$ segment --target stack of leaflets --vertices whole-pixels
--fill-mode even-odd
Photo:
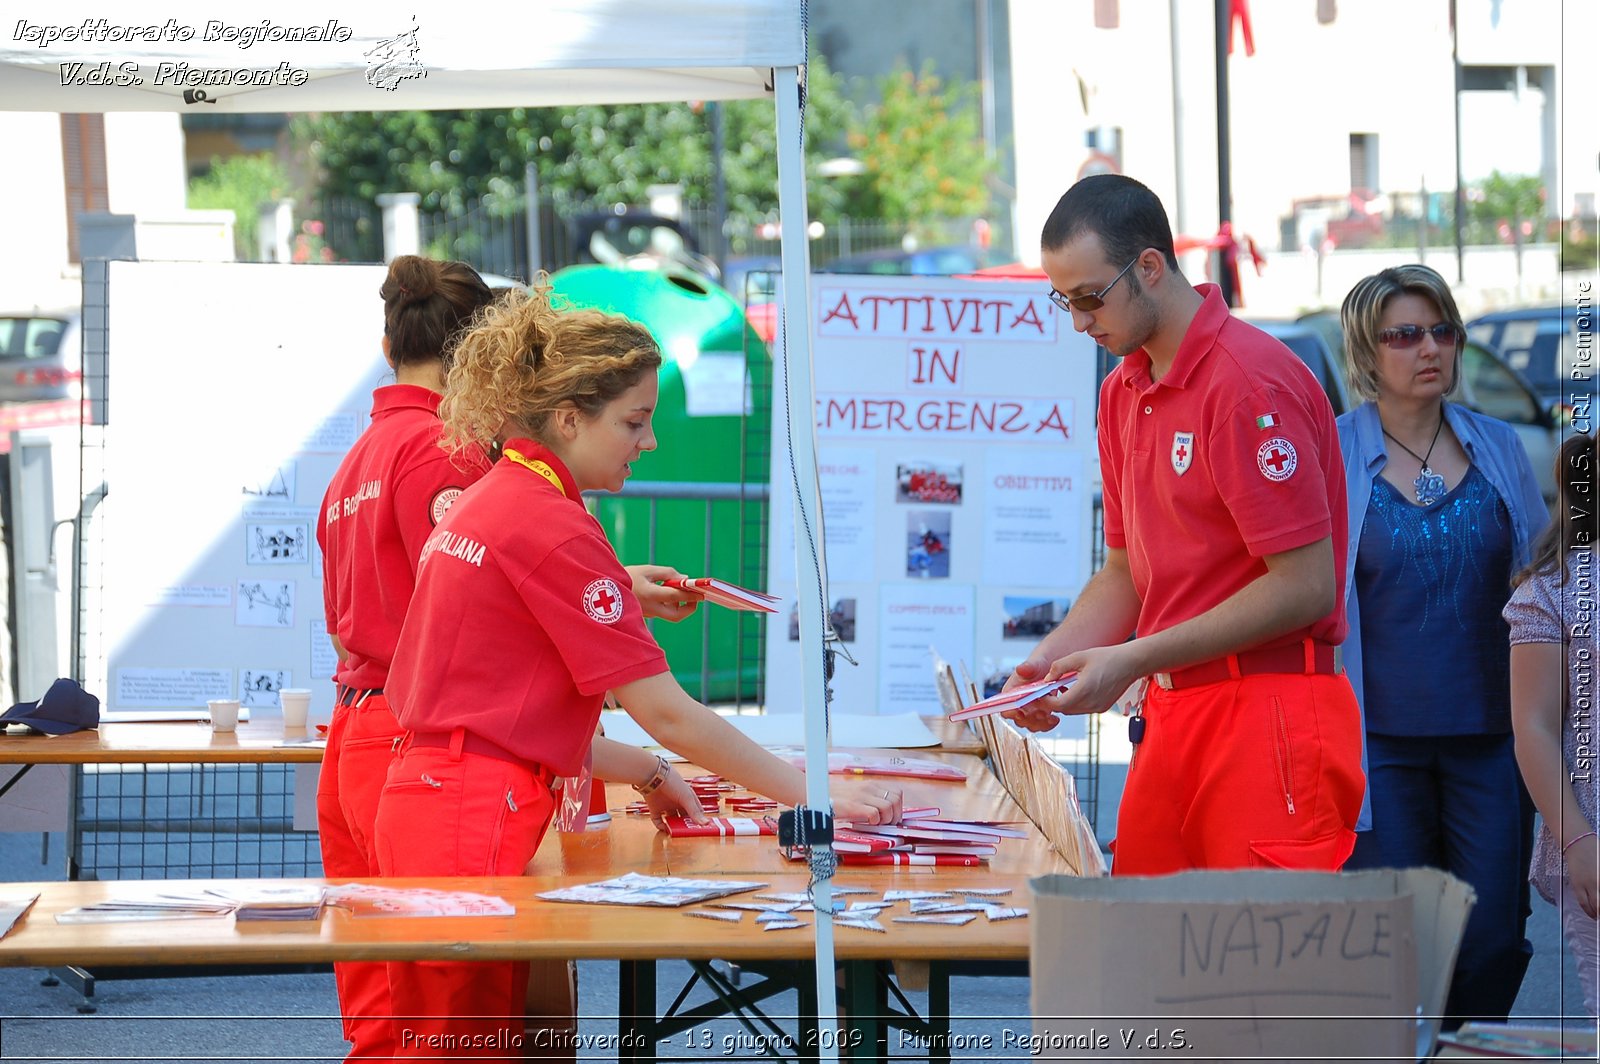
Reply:
[[[16,924],[38,899],[39,895],[35,894],[0,898],[0,938],[4,937]]]
[[[658,877],[630,873],[614,879],[540,893],[539,897],[549,901],[660,907],[676,907],[764,888],[767,883],[732,880],[700,880],[672,877]]]
[[[326,897],[327,903],[344,910],[354,917],[443,917],[466,916],[509,916],[515,914],[515,907],[500,897],[464,891],[445,891],[428,888],[404,888],[365,883],[354,883],[330,888]]]
[[[263,887],[240,892],[236,895],[238,904],[235,913],[235,921],[307,921],[319,919],[325,902],[326,888],[319,885],[286,884],[282,886]]]
[[[979,866],[994,855],[1001,840],[1027,838],[1026,826],[1015,823],[990,821],[959,821],[940,817],[938,808],[905,810],[901,823],[893,825],[863,825],[840,822],[835,827],[833,846],[841,864]],[[792,860],[805,859],[804,847],[789,847],[784,854]]]
[[[1022,708],[1039,699],[1064,692],[1070,688],[1075,680],[1077,673],[1073,672],[1054,679],[1043,680],[1019,686],[982,700],[948,715],[950,721],[961,721]]]
[[[130,899],[111,899],[64,911],[56,915],[56,922],[69,924],[179,919],[226,916],[236,908],[235,900],[212,893],[194,895],[160,894],[148,898]]]
[[[781,599],[761,592],[745,588],[716,578],[702,577],[698,578],[681,578],[664,582],[664,586],[677,589],[731,609],[772,613],[776,613]]]

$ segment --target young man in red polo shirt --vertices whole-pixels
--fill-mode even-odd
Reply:
[[[1313,375],[1284,345],[1231,316],[1215,285],[1191,286],[1178,269],[1168,220],[1158,199],[1143,184],[1118,174],[1078,181],[1059,201],[1042,231],[1042,260],[1057,308],[1122,362],[1101,385],[1098,416],[1107,557],[1059,626],[1039,643],[1009,683],[1078,673],[1067,693],[1010,716],[1033,730],[1048,730],[1062,714],[1103,712],[1140,678],[1149,678],[1143,709],[1129,724],[1136,748],[1119,814],[1114,873],[1152,875],[1198,868],[1276,867],[1336,871],[1350,854],[1364,787],[1359,710],[1333,652],[1347,632],[1340,586],[1347,540],[1343,469],[1332,411]]]

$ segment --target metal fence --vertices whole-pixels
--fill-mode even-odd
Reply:
[[[297,765],[151,765],[89,765],[74,773],[74,812],[70,875],[78,879],[315,877],[323,874],[316,830],[296,829],[293,822]]]
[[[614,213],[614,204],[546,194],[539,196],[537,213],[531,219],[526,196],[493,194],[450,210],[420,211],[422,254],[468,262],[482,272],[528,281],[536,269],[557,270],[589,259],[577,239],[580,220]],[[816,268],[855,254],[886,250],[907,251],[922,246],[951,245],[974,246],[974,258],[981,259],[978,218],[923,219],[914,227],[877,218],[842,218],[811,224],[811,261]],[[297,261],[321,261],[325,245],[335,262],[383,262],[382,211],[372,203],[345,197],[325,197],[303,205],[304,221],[298,222],[294,246]],[[688,202],[678,220],[700,253],[724,266],[740,259],[779,259],[779,219],[721,218],[711,206]]]

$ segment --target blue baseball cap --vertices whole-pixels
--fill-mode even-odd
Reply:
[[[99,721],[99,698],[85,691],[74,679],[60,678],[55,681],[44,696],[36,702],[17,703],[0,716],[0,724],[22,724],[41,732],[53,735],[67,734],[81,730],[97,729]]]

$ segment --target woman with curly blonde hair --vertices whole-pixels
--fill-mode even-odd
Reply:
[[[388,692],[405,736],[380,799],[376,831],[379,864],[384,876],[518,875],[534,854],[552,816],[551,783],[582,765],[607,690],[657,741],[698,764],[789,805],[804,800],[804,774],[762,749],[681,689],[644,624],[639,602],[597,521],[583,507],[581,491],[621,489],[639,455],[657,446],[652,427],[661,354],[647,329],[624,318],[589,310],[556,310],[543,285],[529,297],[514,296],[490,309],[456,349],[441,410],[450,447],[497,446],[502,457],[490,472],[458,499],[423,549],[416,591],[396,653]],[[527,975],[525,963],[413,963],[389,965],[401,1055],[496,1054],[516,1035]],[[604,738],[591,739],[595,775],[633,783],[655,816],[705,817],[691,789],[663,758]],[[899,818],[899,792],[858,786],[835,800],[839,818],[879,824]]]

